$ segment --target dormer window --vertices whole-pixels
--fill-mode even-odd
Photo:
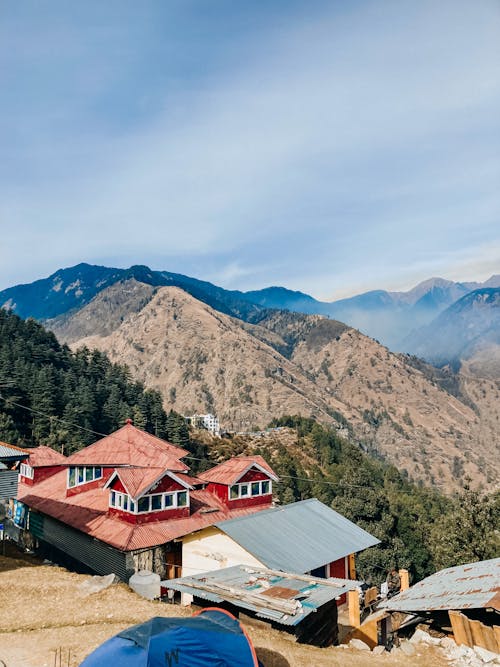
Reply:
[[[169,509],[185,507],[188,505],[188,495],[187,491],[182,491],[158,494],[150,494],[143,496],[134,502],[130,496],[124,493],[116,491],[110,491],[110,507],[134,514],[150,513]]]
[[[34,477],[34,468],[29,465],[21,462],[20,467],[20,474],[25,477],[29,479],[33,479]]]
[[[103,474],[102,466],[76,466],[78,467],[71,466],[68,470],[68,488],[70,488],[91,482],[92,481],[102,478]]]
[[[272,491],[271,481],[267,480],[259,481],[248,483],[242,483],[233,485],[230,487],[229,496],[230,500],[266,495],[270,494]]]

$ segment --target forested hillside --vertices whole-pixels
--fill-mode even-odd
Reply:
[[[23,446],[47,444],[67,454],[96,440],[99,434],[106,434],[118,429],[130,416],[137,426],[183,446],[192,454],[187,460],[194,473],[230,456],[245,452],[261,453],[282,478],[276,489],[278,498],[283,504],[315,496],[381,539],[381,545],[367,550],[358,559],[359,575],[373,581],[380,581],[391,563],[409,568],[414,578],[419,579],[441,567],[491,557],[498,553],[499,495],[484,496],[468,490],[460,496],[446,497],[434,490],[413,484],[395,467],[374,457],[340,437],[336,428],[318,424],[314,419],[299,417],[276,418],[271,425],[284,428],[264,437],[211,438],[207,433],[190,434],[182,417],[173,411],[165,413],[160,395],[131,380],[126,367],[111,363],[104,353],[84,349],[73,352],[33,320],[24,321],[0,308],[0,440]]]
[[[97,351],[80,350],[74,353],[65,345],[60,345],[55,336],[33,320],[23,321],[17,316],[0,308],[0,440],[23,446],[35,446],[43,443],[59,449],[63,447],[66,454],[98,439],[94,432],[107,434],[122,426],[126,418],[132,418],[136,425],[162,437],[181,443],[188,441],[188,432],[183,420],[174,414],[169,415],[163,410],[161,397],[157,392],[145,389],[141,383],[132,381],[126,367],[111,363],[106,355]]]
[[[339,436],[336,429],[318,423],[313,419],[296,416],[286,416],[272,421],[271,427],[282,427],[261,437],[237,437],[230,442],[211,437],[208,450],[211,456],[222,459],[230,453],[259,453],[267,459],[280,476],[280,483],[274,487],[281,502],[286,503],[316,497],[381,540],[381,544],[357,555],[358,576],[374,583],[382,581],[391,565],[408,568],[414,582],[439,569],[457,564],[496,557],[500,549],[500,493],[485,495],[467,488],[460,494],[445,496],[433,489],[414,484],[394,466],[371,456]]]

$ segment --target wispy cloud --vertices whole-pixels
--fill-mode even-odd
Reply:
[[[68,78],[60,69],[75,67],[79,75],[65,100],[59,85],[47,103],[46,115],[38,118],[20,103],[23,128],[19,155],[7,136],[4,143],[15,164],[0,188],[0,212],[4,237],[0,281],[10,283],[21,267],[40,272],[82,260],[148,263],[197,275],[211,274],[230,287],[252,288],[278,282],[326,298],[349,285],[397,286],[420,271],[451,272],[465,252],[498,241],[499,181],[500,44],[500,9],[495,1],[479,3],[458,2],[313,4],[310,19],[293,12],[264,31],[240,28],[241,50],[212,24],[213,40],[222,39],[223,48],[203,62],[203,47],[196,52],[199,61],[184,62],[176,51],[184,46],[175,31],[176,21],[196,33],[196,13],[186,17],[177,3],[167,16],[153,3],[134,29],[132,5],[123,24],[108,11],[99,30],[70,21],[71,39],[66,34],[67,24],[54,28],[58,51],[40,54],[41,40],[30,32],[30,59],[25,54],[25,42],[11,66],[19,71],[34,56],[53,64],[58,77]],[[170,75],[148,76],[147,68],[156,51]],[[129,66],[140,79],[117,85]],[[153,19],[161,15],[166,24],[164,40]],[[3,112],[7,129],[16,127],[16,118]],[[44,257],[37,252],[43,239],[51,249]],[[98,48],[93,58],[87,42],[90,34]],[[132,51],[127,45],[131,35],[141,40]],[[112,37],[110,52],[101,45]]]

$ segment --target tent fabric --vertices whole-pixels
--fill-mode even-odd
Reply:
[[[134,626],[120,633],[103,644],[82,662],[80,667],[99,667],[103,665],[116,663],[123,667],[205,667],[209,665],[215,667],[258,667],[258,662],[252,644],[236,618],[224,610],[213,608],[209,608],[190,618],[169,618],[155,617],[145,623]]]

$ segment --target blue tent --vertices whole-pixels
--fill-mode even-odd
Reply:
[[[224,610],[215,608],[208,608],[191,617],[185,618],[173,618],[155,617],[144,623],[132,627],[120,633],[100,646],[81,663],[80,667],[102,667],[106,665],[117,665],[121,667],[232,667],[259,667],[253,644],[240,625],[238,620]]]

